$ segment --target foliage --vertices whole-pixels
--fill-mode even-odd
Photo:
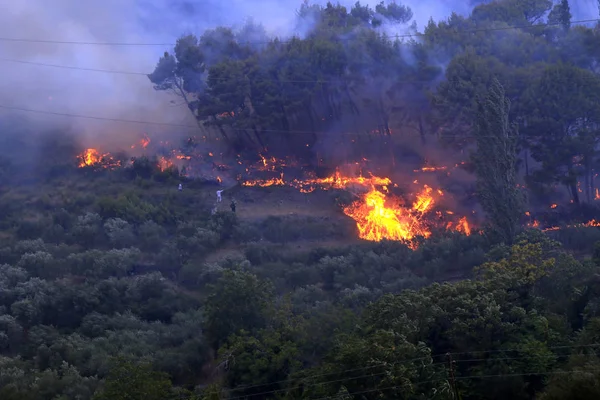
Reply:
[[[171,383],[166,374],[152,371],[150,365],[134,365],[122,359],[118,359],[112,368],[105,382],[102,392],[93,398],[100,400],[161,400],[167,397],[170,391]]]
[[[522,214],[523,203],[521,193],[517,187],[516,164],[516,152],[517,138],[514,126],[509,125],[509,117],[510,101],[505,98],[504,90],[498,81],[494,79],[490,88],[488,96],[478,104],[477,127],[476,133],[477,149],[473,157],[477,177],[479,200],[489,217],[492,229],[500,235],[501,241],[511,244],[516,235],[520,218]]]
[[[259,281],[256,276],[246,272],[233,270],[224,272],[215,285],[210,288],[205,307],[207,325],[206,330],[209,337],[218,347],[228,336],[241,330],[247,330],[252,331],[265,325],[269,305],[272,300],[271,288],[267,283]]]
[[[202,180],[184,180],[175,167],[160,171],[155,158],[139,157],[121,171],[102,171],[70,165],[76,141],[64,135],[41,138],[23,130],[21,122],[0,122],[0,399],[21,400],[307,398],[372,399],[510,399],[598,397],[600,322],[600,247],[597,227],[517,231],[523,212],[516,187],[522,174],[546,211],[561,185],[568,188],[575,220],[598,218],[594,179],[598,167],[600,29],[572,24],[569,2],[500,0],[477,3],[470,14],[429,22],[417,40],[401,40],[392,34],[416,31],[410,7],[391,1],[374,5],[302,4],[297,12],[300,34],[291,38],[271,38],[261,26],[250,23],[238,31],[223,26],[179,38],[174,48],[163,54],[149,78],[155,89],[180,95],[210,143],[218,142],[224,154],[293,153],[301,161],[327,166],[366,161],[396,174],[441,154],[444,162],[463,163],[465,154],[477,146],[471,168],[478,174],[481,202],[500,235],[434,233],[415,250],[396,242],[365,243],[354,240],[354,225],[334,207],[353,200],[352,192],[330,191],[331,214],[317,204],[307,213],[290,214],[284,206],[275,213],[268,197],[233,187],[240,212],[211,211],[215,188]],[[471,192],[468,170],[449,169],[436,178],[459,192]],[[263,202],[267,217],[244,210],[252,202]],[[200,138],[189,138],[185,150],[202,146]],[[458,200],[460,208],[471,210],[470,202]],[[180,179],[187,185],[181,193],[175,190]]]

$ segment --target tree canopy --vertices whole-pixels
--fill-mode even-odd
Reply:
[[[401,241],[358,241],[355,225],[338,206],[355,194],[343,189],[319,190],[307,194],[278,187],[252,188],[187,177],[172,166],[160,170],[157,155],[134,158],[126,169],[110,170],[59,164],[76,153],[72,138],[54,134],[39,142],[16,124],[0,124],[0,194],[0,400],[351,399],[369,400],[597,399],[600,394],[600,209],[596,204],[600,110],[600,26],[573,21],[574,6],[565,0],[475,0],[472,12],[416,26],[410,7],[390,0],[374,6],[302,3],[297,11],[298,35],[275,38],[254,22],[237,29],[224,26],[180,37],[173,49],[167,49],[148,78],[155,89],[181,97],[198,122],[199,137],[186,138],[181,155],[199,146],[200,136],[223,152],[222,158],[278,153],[314,166],[337,166],[371,157],[377,165],[401,175],[414,157],[421,168],[432,157],[465,170],[457,179],[447,168],[436,177],[442,186],[477,197],[489,225],[470,234],[442,229],[412,247]],[[555,217],[560,190],[575,221],[595,219],[590,224],[557,224],[547,229],[527,229],[528,205]],[[37,158],[35,169],[14,154]],[[225,200],[214,205],[217,188]],[[238,203],[237,213],[227,208],[229,201]],[[114,156],[119,163],[129,162],[125,156]]]

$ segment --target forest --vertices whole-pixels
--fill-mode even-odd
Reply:
[[[596,182],[600,164],[600,20],[573,21],[568,0],[499,0],[477,4],[468,16],[455,15],[417,27],[411,8],[396,2],[382,2],[376,6],[303,3],[297,11],[297,24],[306,33],[289,38],[272,37],[252,21],[240,29],[222,27],[183,37],[159,59],[146,84],[180,98],[198,123],[193,135],[175,130],[170,144],[141,135],[140,143],[115,154],[82,147],[73,131],[38,132],[22,118],[0,120],[0,400],[433,399],[599,399],[600,393],[600,187]],[[358,176],[348,172],[360,164]]]

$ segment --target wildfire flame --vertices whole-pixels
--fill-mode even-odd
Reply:
[[[464,216],[459,219],[458,224],[456,228],[456,231],[464,233],[468,237],[471,233],[471,228],[466,218]]]
[[[426,185],[425,184],[423,192],[417,194],[417,199],[413,205],[413,210],[422,213],[426,212],[430,208],[433,203],[433,199],[431,196],[432,188]]]
[[[140,140],[139,144],[142,149],[146,149],[150,143],[151,141],[151,139],[146,135],[144,135]],[[136,148],[136,145],[132,145],[131,148],[132,149]]]
[[[430,167],[423,167],[419,169],[414,170],[414,172],[430,172],[446,170],[448,168],[445,166],[438,167],[434,167],[428,166]]]
[[[466,217],[455,217],[452,211],[433,211],[437,199],[444,195],[444,191],[425,185],[421,186],[412,203],[407,203],[401,198],[389,193],[389,187],[399,187],[390,178],[368,175],[349,176],[342,174],[339,169],[333,174],[324,178],[319,178],[314,175],[308,175],[302,179],[285,179],[282,167],[297,164],[293,159],[280,160],[275,157],[259,155],[261,160],[256,164],[249,164],[245,170],[249,173],[253,171],[279,171],[279,176],[269,178],[240,181],[243,187],[291,186],[302,193],[309,193],[319,189],[323,190],[340,189],[352,189],[359,199],[344,207],[344,214],[354,219],[361,239],[373,241],[391,240],[412,242],[417,237],[429,238],[432,234],[432,227],[437,226],[470,235],[472,230]],[[192,160],[193,156],[184,154],[177,150],[172,150],[157,159],[157,167],[163,172],[186,160]],[[103,155],[97,149],[88,149],[79,156],[80,166],[103,165],[113,160],[108,153]],[[213,170],[228,170],[227,166],[213,163]],[[447,167],[423,167],[422,171],[443,170]],[[140,142],[142,147],[146,147],[150,142],[145,136]],[[217,182],[222,182],[221,177],[216,176]],[[414,242],[409,244],[413,249],[416,245]],[[214,157],[213,153],[209,152],[208,157]],[[416,180],[412,184],[419,184]]]
[[[421,221],[420,217],[422,213],[420,210],[426,209],[432,202],[425,200],[430,192],[427,187],[418,197],[418,199],[413,206],[413,212],[396,204],[385,205],[387,203],[385,194],[373,188],[360,200],[353,203],[344,209],[344,213],[356,221],[360,238],[371,241],[391,240],[402,241],[411,240],[418,236],[428,237],[432,234]]]
[[[163,172],[168,169],[172,167],[173,167],[173,163],[168,159],[165,157],[160,157],[158,160],[158,167],[161,172]]]
[[[102,154],[96,149],[92,148],[88,148],[82,153],[77,157],[79,162],[78,165],[79,168],[90,167],[114,168],[122,165],[119,161],[113,159],[109,153]]]
[[[434,196],[444,196],[443,190],[435,190],[426,184],[417,195],[411,207],[404,206],[402,200],[386,194],[392,182],[389,178],[373,176],[362,176],[355,177],[343,176],[338,169],[332,176],[324,178],[309,178],[301,180],[296,179],[286,182],[282,172],[278,178],[245,181],[241,185],[262,187],[287,185],[297,189],[302,193],[312,193],[317,187],[323,190],[334,189],[346,189],[356,186],[363,190],[368,187],[368,192],[361,195],[359,199],[343,209],[345,214],[355,220],[361,239],[372,241],[390,240],[401,241],[410,241],[419,236],[427,238],[432,234],[424,215],[432,210],[435,203]],[[455,223],[449,221],[445,227],[470,236],[472,230],[466,218],[462,217]],[[263,166],[267,166],[268,159],[262,157]],[[454,215],[452,211],[447,211],[445,215]]]
[[[91,166],[99,162],[101,158],[101,157],[100,153],[95,149],[91,148],[90,149],[86,149],[80,156],[79,155],[80,159],[79,167],[83,168],[81,167]]]
[[[285,182],[283,178],[283,173],[282,173],[279,178],[275,178],[264,180],[247,181],[242,183],[243,186],[258,186],[262,187],[277,186],[281,186],[285,185]]]
[[[571,228],[592,227],[600,227],[600,221],[595,221],[597,220],[593,219],[585,223],[581,223],[577,224],[569,225],[564,226],[564,228]],[[555,226],[547,228],[546,228],[542,230],[543,232],[552,231],[556,231],[561,229],[561,227]]]
[[[435,203],[433,188],[425,185],[421,191],[417,194],[411,208],[404,207],[399,199],[388,197],[382,192],[373,188],[360,199],[344,209],[344,213],[356,221],[360,239],[372,241],[390,240],[403,241],[410,241],[419,236],[426,238],[431,237],[431,231],[427,221],[424,216],[432,210]],[[456,224],[452,222],[447,222],[446,229],[453,229],[468,236],[472,231],[466,217],[461,217]],[[435,192],[440,196],[444,193],[439,190]],[[449,210],[446,215],[454,215]],[[442,213],[437,211],[437,215],[441,217]],[[415,244],[410,245],[414,248]]]

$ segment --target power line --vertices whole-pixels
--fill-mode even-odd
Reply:
[[[299,385],[291,387],[256,393],[253,393],[252,396],[259,396],[276,393],[285,392],[297,389],[341,382],[348,380],[360,379],[365,378],[386,375],[386,371],[373,374],[366,374],[358,376],[348,376],[334,380],[312,383],[303,383]],[[561,355],[553,355],[533,356],[512,357],[481,359],[477,359],[455,360],[455,362],[473,362],[490,361],[495,362],[500,361],[534,359],[552,359]],[[447,364],[447,361],[446,361],[423,365],[423,367],[433,367]],[[394,363],[381,365],[393,366],[404,364],[413,361],[409,360],[406,360]],[[231,397],[227,400],[239,400],[248,396],[244,395],[243,396]],[[247,390],[248,387],[240,389],[234,388],[230,390],[223,390],[226,392],[231,392],[239,390]],[[273,383],[268,383],[268,384],[256,386],[257,387],[275,384]],[[459,379],[459,377],[454,377],[455,381]]]
[[[455,380],[480,379],[485,379],[501,377],[513,377],[539,375],[553,375],[577,373],[581,373],[600,372],[600,369],[586,369],[584,370],[551,371],[546,372],[546,371],[522,373],[502,374],[480,375],[473,375],[460,377],[456,377]],[[349,393],[347,394],[351,396],[386,390],[392,390],[401,389],[404,387],[399,385],[382,388],[379,388]],[[438,382],[445,379],[440,378],[431,380],[416,382],[413,385]],[[331,400],[340,397],[336,395],[313,399],[311,400]]]
[[[498,349],[496,350],[487,350],[449,353],[442,353],[425,357],[413,358],[399,361],[391,364],[387,363],[376,364],[371,366],[344,370],[329,373],[309,375],[308,376],[271,382],[263,384],[240,386],[229,389],[223,389],[222,392],[228,392],[228,393],[271,385],[296,382],[300,380],[305,381],[309,381],[314,378],[335,375],[345,375],[351,372],[365,371],[371,369],[382,367],[387,367],[414,362],[431,360],[436,357],[441,357],[451,355],[455,356],[474,353],[487,354],[511,352],[523,352],[523,349]],[[550,359],[562,356],[568,356],[571,354],[550,354],[546,355],[525,356],[513,357],[489,358],[474,358],[453,360],[456,363],[477,362],[490,361],[495,362],[500,361],[534,359]],[[385,373],[377,373],[351,377],[347,377],[340,379],[312,383],[308,382],[298,386],[273,390],[252,394],[254,396],[283,392],[303,387],[312,387],[325,384],[341,382],[348,379],[357,379],[382,375]],[[568,345],[547,347],[548,350],[554,350],[576,348],[587,348],[600,347],[600,343],[583,345]],[[445,365],[447,361],[432,363],[425,366]],[[235,400],[243,398],[247,396],[230,397],[229,400]]]
[[[66,113],[31,109],[25,108],[2,105],[0,105],[0,108],[10,110],[43,114],[49,115],[62,116],[73,118],[77,118],[97,120],[104,121],[129,123],[149,125],[168,126],[174,127],[191,128],[198,129],[198,126],[189,125],[172,123],[156,122],[145,121],[114,118],[92,116],[86,115]]]
[[[183,128],[196,131],[199,129],[199,125],[193,125],[153,121],[149,121],[115,118],[103,117],[86,115],[33,109],[21,107],[9,106],[0,104],[0,109],[41,114],[73,118],[87,119],[101,121],[127,123],[142,125],[150,125]],[[269,129],[260,129],[259,132],[264,133],[310,134],[316,134],[338,136],[348,136],[357,137],[371,132],[365,130],[362,132],[339,132],[325,131],[303,130]],[[440,137],[447,138],[455,137],[458,138],[474,138],[474,135],[456,135],[444,134]],[[240,132],[246,132],[251,128],[241,128],[227,127],[227,131]],[[421,137],[422,133],[402,133],[399,137]]]
[[[148,73],[130,71],[99,69],[101,68],[91,68],[71,66],[66,65],[45,63],[23,60],[4,58],[0,58],[0,61],[5,62],[24,64],[65,69],[116,74],[148,76]],[[6,38],[0,37],[0,41],[26,42],[39,43],[75,44],[86,45],[109,45],[146,46],[171,45],[167,43],[111,43],[89,42],[56,41],[44,40],[22,39]],[[466,33],[475,32],[496,31],[500,30],[519,29],[548,26],[560,25],[562,23],[547,23],[543,24],[522,26],[514,26],[498,28],[488,28],[476,30],[461,30]],[[279,82],[304,83],[329,83],[333,81],[321,80],[272,80]],[[573,21],[572,24],[581,23],[600,22],[600,19],[587,20]],[[394,38],[410,37],[415,35],[393,35]],[[217,78],[216,81],[224,81],[229,80],[228,78]],[[431,82],[426,80],[421,81],[417,80],[412,80],[409,82]],[[352,40],[354,39],[348,38],[346,40]]]
[[[115,74],[134,75],[148,77],[149,73],[131,71],[115,70],[110,70],[106,69],[81,67],[58,64],[53,64],[23,60],[4,58],[0,58],[0,62],[14,63],[21,64],[62,69],[77,70],[104,73]],[[337,80],[324,79],[308,80],[293,80],[273,78],[267,79],[260,79],[261,82],[292,83],[319,83],[323,84],[328,83],[340,83],[341,80],[352,78],[348,76],[342,76]],[[432,79],[394,79],[394,83],[433,83],[442,75]],[[529,81],[532,77],[521,75],[510,76],[513,81],[525,80]],[[211,77],[210,81],[233,81],[236,79],[228,78],[217,78]],[[447,79],[445,77],[441,82],[446,82],[455,83],[460,82],[460,78]]]
[[[11,59],[5,58],[0,58],[0,61],[5,62],[15,63],[56,68],[87,71],[107,73],[115,74],[138,75],[146,76],[149,74],[139,72],[135,72],[114,70],[99,69],[95,68],[90,68],[71,66],[56,64],[52,64],[36,62],[24,60]]]
[[[146,125],[153,125],[192,129],[198,130],[198,126],[174,123],[158,122],[125,119],[102,117],[68,113],[56,112],[18,107],[0,105],[0,109],[19,111],[74,118],[88,119],[102,121],[128,123]],[[346,136],[360,136],[361,134],[368,133],[368,131],[361,133],[342,132],[334,133],[330,131],[295,130],[275,129],[261,129],[260,132],[275,133],[308,134],[321,134],[325,135],[330,134],[337,136],[343,135]],[[242,132],[247,132],[249,128],[244,129],[238,128],[227,127],[227,131]],[[445,137],[473,137],[468,135],[442,135]],[[421,136],[421,134],[402,134],[402,137],[415,136]]]
[[[0,41],[9,42],[29,43],[52,44],[79,45],[119,46],[174,46],[176,43],[164,43],[122,42],[102,42],[80,41],[52,40],[19,38],[0,37]],[[469,29],[457,31],[463,33],[471,33],[497,31],[502,31],[518,29],[533,29],[542,27],[557,26],[561,26],[562,22],[551,23],[547,23],[530,25],[516,25],[503,27],[491,28]],[[416,33],[414,34],[399,34],[386,36],[390,39],[398,39],[422,37],[424,33]],[[595,22],[599,22],[600,19],[588,19],[584,20],[571,21],[571,24],[582,24]],[[240,44],[266,44],[273,43],[274,39],[270,41],[244,41],[238,43]],[[338,38],[337,41],[345,41],[354,40],[353,38]],[[281,43],[290,43],[293,39],[277,42]]]
[[[486,379],[500,377],[512,377],[538,375],[550,375],[570,373],[584,373],[592,371],[600,371],[600,369],[588,369],[584,370],[554,371],[529,372],[523,373],[501,374],[475,375],[471,375],[454,377],[455,380],[480,379]],[[251,396],[261,396],[289,391],[295,389],[318,386],[323,384],[336,383],[342,382],[346,380],[373,377],[387,374],[385,371],[384,373],[370,374],[357,377],[348,377],[341,379],[311,384],[306,384],[290,388],[280,389],[251,394]],[[402,386],[390,386],[392,387],[379,388],[356,392],[348,393],[350,395],[354,395],[386,390],[402,389]],[[415,385],[438,382],[447,378],[441,378],[411,383]],[[196,395],[182,397],[180,396],[170,398],[169,400],[185,400],[193,397]],[[242,395],[244,396],[229,397],[228,400],[240,400],[248,397],[248,395]],[[334,399],[338,396],[328,396],[312,400],[319,400]],[[218,390],[213,392],[203,393],[204,395],[211,394],[219,394]],[[431,364],[427,366],[446,364],[444,361],[443,363]],[[224,390],[221,392],[231,392],[231,390]]]

